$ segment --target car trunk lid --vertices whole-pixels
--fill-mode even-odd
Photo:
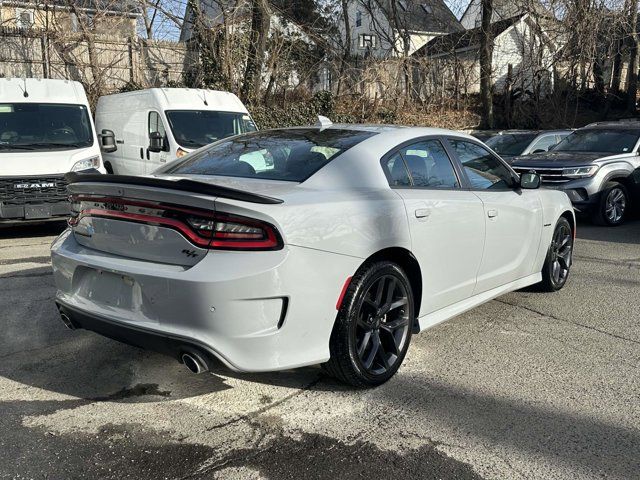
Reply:
[[[104,175],[85,175],[71,174],[67,176],[72,203],[72,217],[70,221],[76,240],[85,247],[125,257],[187,267],[195,265],[205,256],[209,249],[216,247],[214,236],[218,224],[234,226],[234,220],[224,216],[224,224],[220,219],[223,214],[216,211],[215,200],[221,197],[247,203],[279,204],[281,200],[247,191],[185,179]],[[249,236],[253,231],[257,239],[260,229],[250,224],[238,227]],[[278,239],[275,234],[268,239],[272,243]],[[225,233],[232,238],[237,232]]]

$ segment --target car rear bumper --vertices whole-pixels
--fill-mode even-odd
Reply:
[[[68,229],[52,244],[52,263],[57,290],[56,303],[78,327],[94,331],[123,342],[166,353],[179,358],[181,349],[194,348],[216,357],[232,369],[240,371],[266,371],[286,369],[325,362],[329,357],[329,339],[336,314],[335,305],[345,281],[359,266],[361,259],[291,246],[278,251],[258,252],[211,251],[198,263],[190,268],[126,258],[87,248],[77,243],[72,233]]]

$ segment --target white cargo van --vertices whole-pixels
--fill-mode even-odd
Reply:
[[[242,102],[233,93],[218,91],[181,88],[154,88],[100,97],[96,110],[96,126],[101,135],[101,145],[106,169],[110,173],[132,175],[148,174],[166,163],[203,146],[229,136],[256,130],[254,123]]]
[[[64,176],[67,172],[87,170],[105,172],[101,162],[100,151],[85,91],[80,83],[73,81],[46,79],[0,78],[0,226],[9,224],[33,221],[60,220],[69,214],[70,209]]]

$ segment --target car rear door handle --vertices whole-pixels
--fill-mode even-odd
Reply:
[[[415,217],[420,219],[421,218],[427,218],[430,214],[431,213],[430,209],[425,208],[415,209]]]
[[[494,209],[492,209],[487,211],[487,214],[489,218],[494,218],[498,216],[498,211]]]

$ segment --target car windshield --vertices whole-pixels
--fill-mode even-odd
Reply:
[[[302,182],[325,165],[350,148],[375,134],[374,132],[330,128],[322,130],[315,129],[287,129],[258,132],[243,135],[218,142],[202,151],[190,155],[158,173],[179,174],[214,175]]]
[[[554,152],[562,151],[567,152],[584,152],[607,153],[627,153],[633,150],[640,136],[640,129],[634,129],[612,128],[613,129],[587,128],[589,129],[578,130],[574,132],[561,141],[557,146],[553,148]]]
[[[214,111],[206,110],[176,110],[165,112],[172,132],[177,143],[186,148],[198,148],[224,138],[235,135],[256,131],[256,127],[250,116],[244,113]]]
[[[0,103],[0,151],[25,151],[86,148],[93,144],[93,132],[87,108],[82,105],[60,104],[16,103]]]
[[[536,138],[537,134],[533,133],[519,133],[515,134],[503,134],[497,135],[489,139],[484,143],[500,155],[509,155],[516,156],[522,154],[532,141]]]

